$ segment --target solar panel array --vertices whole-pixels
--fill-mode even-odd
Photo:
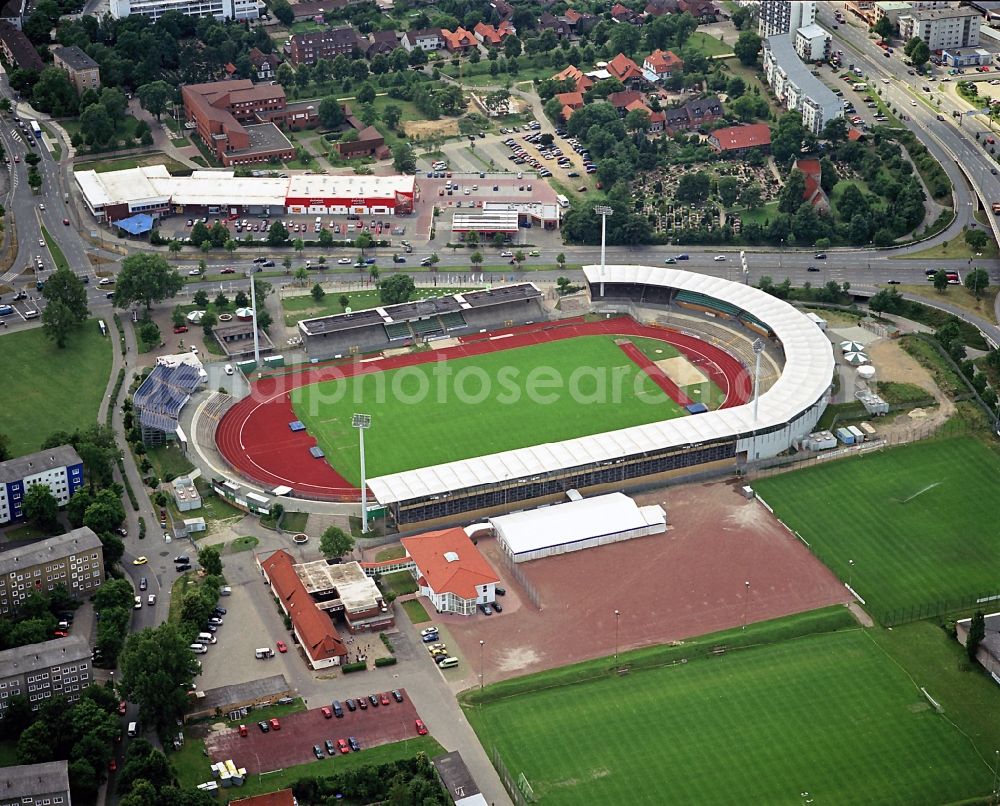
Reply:
[[[173,368],[163,365],[157,365],[135,393],[133,400],[142,426],[172,433],[176,429],[181,409],[192,393],[202,383],[198,368],[188,364],[182,364]]]

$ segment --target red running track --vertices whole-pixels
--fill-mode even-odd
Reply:
[[[322,459],[313,459],[307,451],[317,443],[306,431],[292,432],[287,424],[297,419],[290,400],[290,391],[305,385],[448,359],[454,359],[588,335],[639,336],[661,340],[673,346],[713,380],[725,395],[724,408],[742,405],[750,400],[752,380],[743,365],[732,355],[699,339],[662,327],[643,325],[625,316],[588,323],[581,318],[522,326],[463,337],[460,344],[438,350],[387,357],[377,357],[307,369],[301,372],[263,378],[251,385],[251,394],[227,411],[216,431],[217,447],[226,461],[242,475],[265,486],[287,485],[304,497],[339,500],[357,500],[360,492]]]
[[[663,391],[676,403],[684,408],[694,402],[649,358],[631,342],[619,343],[620,349]]]

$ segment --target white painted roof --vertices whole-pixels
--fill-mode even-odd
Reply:
[[[658,506],[639,507],[631,498],[619,492],[491,518],[490,523],[514,555],[532,552],[551,546],[568,544],[606,535],[638,529],[657,524],[665,527],[666,517],[664,510]]]
[[[364,198],[394,198],[397,192],[413,196],[415,185],[415,177],[411,175],[315,175],[294,175],[283,181],[287,186],[287,197],[292,198],[313,198],[317,199],[353,197]]]
[[[695,444],[783,425],[807,410],[825,394],[831,381],[834,365],[832,345],[822,331],[802,313],[785,302],[752,287],[709,276],[676,269],[633,265],[607,265],[605,281],[657,285],[705,294],[737,306],[769,325],[783,345],[786,361],[781,375],[775,384],[760,396],[757,421],[753,417],[753,404],[699,414],[558,442],[529,447],[372,478],[367,483],[379,502],[385,504],[486,485],[613,460],[641,452]],[[583,271],[590,283],[600,282],[600,266],[586,266]]]

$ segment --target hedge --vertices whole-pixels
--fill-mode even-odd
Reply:
[[[380,657],[375,660],[375,667],[382,667],[394,665],[397,663],[397,658],[393,656],[388,657]]]
[[[359,671],[367,670],[367,662],[357,662],[343,665],[341,669],[344,674],[347,674]]]

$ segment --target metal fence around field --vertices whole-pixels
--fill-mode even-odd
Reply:
[[[872,609],[871,613],[883,626],[890,627],[928,619],[938,619],[975,610],[1000,607],[1000,590],[987,593],[982,593],[954,599],[921,603],[905,607],[883,610]]]

